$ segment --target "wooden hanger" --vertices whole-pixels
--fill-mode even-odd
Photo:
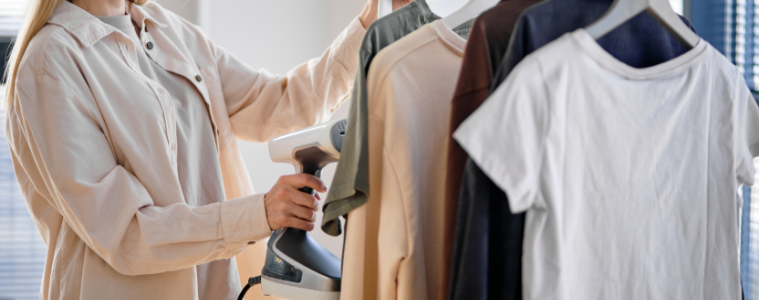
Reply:
[[[700,38],[688,27],[684,23],[671,7],[668,0],[615,0],[609,10],[600,18],[585,28],[585,29],[593,38],[597,40],[627,21],[632,18],[645,11],[649,14],[662,26],[682,44],[691,50],[699,42]]]

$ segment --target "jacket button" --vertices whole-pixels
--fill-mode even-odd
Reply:
[[[148,42],[146,45],[147,49],[150,50],[153,48],[153,44],[152,42]]]
[[[220,134],[218,128],[216,131],[217,136],[218,135]]]
[[[202,82],[202,78],[201,75],[196,75],[195,78],[198,82]]]

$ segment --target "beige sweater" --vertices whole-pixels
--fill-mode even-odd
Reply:
[[[369,114],[369,169],[371,190],[368,203],[349,214],[344,259],[342,299],[437,299],[439,292],[440,262],[442,258],[443,203],[450,108],[450,104],[461,65],[465,41],[438,20],[421,28],[381,51],[372,63],[368,76]]]

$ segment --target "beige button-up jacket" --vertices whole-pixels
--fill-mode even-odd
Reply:
[[[129,38],[73,4],[63,0],[47,24],[34,38],[24,56],[19,70],[13,109],[8,112],[6,131],[18,180],[32,215],[48,248],[41,299],[198,299],[198,280],[194,266],[218,259],[231,258],[242,253],[250,242],[263,239],[270,235],[262,195],[255,195],[235,139],[263,142],[282,134],[323,121],[350,92],[359,47],[365,28],[355,19],[322,56],[297,67],[282,77],[251,68],[211,41],[201,30],[155,3],[128,6],[132,19],[142,26],[141,45],[134,45]],[[186,204],[179,184],[176,163],[176,114],[173,101],[165,89],[139,72],[135,47],[143,47],[150,58],[167,70],[187,78],[203,96],[213,123],[227,201],[219,199],[213,204],[197,207]],[[242,277],[259,275],[264,256],[264,243],[257,243],[253,252],[237,257]],[[240,287],[230,285],[230,291]]]

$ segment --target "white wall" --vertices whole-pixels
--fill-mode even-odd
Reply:
[[[350,21],[358,15],[365,4],[365,0],[278,0],[272,1],[250,0],[162,0],[156,1],[202,27],[217,44],[222,46],[246,63],[256,68],[263,68],[275,74],[284,74],[289,70],[311,58],[320,56],[324,51]],[[238,141],[257,193],[264,193],[271,188],[279,176],[293,173],[293,168],[286,164],[275,164],[270,161],[266,144],[258,144]],[[332,237],[325,234],[317,227],[311,235],[339,257],[342,250],[342,237]],[[323,178],[329,187],[335,168],[334,163],[325,170]],[[347,114],[347,105],[343,105],[332,118],[345,118]],[[321,223],[321,214],[318,215],[317,225]]]

